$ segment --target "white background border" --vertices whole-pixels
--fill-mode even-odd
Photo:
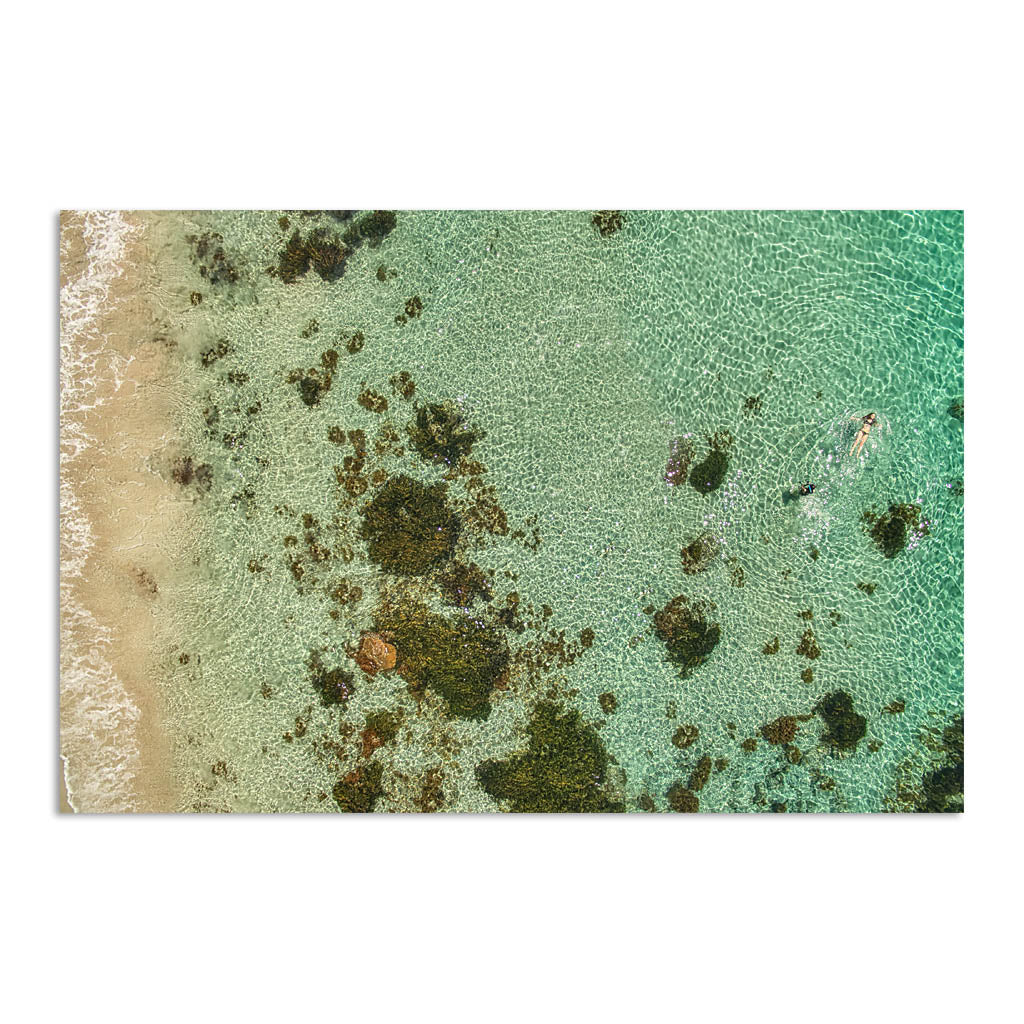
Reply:
[[[835,1021],[998,1019],[1011,982],[1020,890],[1011,832],[1020,802],[1013,761],[1021,721],[1017,610],[1019,462],[1008,457],[1019,431],[1021,258],[1019,24],[987,3],[724,4],[666,13],[659,4],[379,5],[363,14],[332,3],[268,7],[182,2],[167,7],[106,3],[12,9],[5,17],[5,314],[5,790],[9,801],[3,961],[16,1020],[280,1020],[325,1012],[338,1019],[547,1020],[778,1019],[814,1013]],[[845,818],[630,816],[626,819],[424,818],[69,818],[56,815],[56,213],[61,207],[280,207],[954,207],[967,209],[967,815]]]

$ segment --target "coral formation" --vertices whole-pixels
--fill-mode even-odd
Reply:
[[[796,653],[804,656],[809,659],[817,659],[821,654],[821,650],[818,645],[812,628],[808,627],[804,632],[796,648]]]
[[[270,268],[270,272],[288,284],[295,283],[311,269],[326,282],[335,282],[344,275],[347,260],[358,247],[365,242],[374,249],[396,225],[397,220],[393,211],[375,211],[351,226],[340,239],[335,231],[322,227],[311,230],[304,238],[298,228],[293,232],[283,250],[279,252],[277,266]]]
[[[318,694],[323,705],[328,706],[340,704],[348,700],[355,691],[354,674],[339,667],[328,670],[323,663],[319,652],[312,650],[308,662],[310,682]]]
[[[345,245],[354,250],[364,243],[371,249],[379,248],[384,239],[397,227],[397,217],[394,211],[384,210],[375,210],[362,217],[345,232],[341,239]]]
[[[408,371],[402,371],[391,376],[389,382],[395,394],[399,395],[406,400],[410,400],[415,392],[416,385],[411,375]]]
[[[964,722],[962,714],[954,718],[952,723],[943,730],[940,747],[946,763],[922,775],[920,794],[915,801],[915,811],[927,813],[959,813],[964,811],[963,793],[964,777]]]
[[[700,792],[706,784],[711,774],[712,768],[712,758],[708,755],[704,755],[698,762],[690,776],[687,788],[694,793]]]
[[[486,602],[492,601],[493,597],[490,584],[486,575],[480,567],[473,562],[465,563],[459,560],[454,560],[436,577],[442,595],[447,603],[460,608],[470,608],[478,598]]]
[[[606,692],[599,695],[598,699],[601,708],[605,715],[614,713],[617,707],[617,700],[613,693]]]
[[[189,235],[185,237],[192,249],[193,262],[197,264],[200,276],[214,286],[222,284],[235,284],[239,279],[239,274],[232,260],[228,256],[223,246],[224,238],[217,232],[207,232],[199,236]],[[192,305],[199,304],[193,301]]]
[[[357,399],[358,403],[369,411],[380,413],[387,411],[389,403],[386,396],[369,388],[364,387]]]
[[[366,716],[364,728],[360,735],[361,751],[361,757],[368,758],[379,747],[392,742],[397,737],[400,720],[399,715],[386,709],[370,713]]]
[[[209,493],[213,483],[213,467],[210,463],[195,464],[191,456],[185,456],[176,460],[172,469],[172,478],[175,482],[184,487],[194,485],[196,490],[202,494]]]

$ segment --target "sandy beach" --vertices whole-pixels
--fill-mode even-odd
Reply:
[[[137,215],[64,212],[61,216],[61,615],[60,752],[63,769],[60,805],[78,812],[171,811],[179,805],[171,770],[172,752],[157,681],[160,655],[158,625],[162,610],[161,580],[171,571],[175,556],[167,540],[180,526],[188,507],[174,492],[160,455],[174,439],[175,367],[172,345],[160,330],[160,311],[152,307],[146,220]]]

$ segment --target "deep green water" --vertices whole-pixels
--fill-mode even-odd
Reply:
[[[191,399],[181,408],[183,447],[160,454],[161,472],[184,453],[213,469],[209,493],[186,489],[204,525],[168,593],[165,660],[187,808],[236,810],[336,810],[330,791],[339,777],[373,762],[383,766],[377,811],[411,808],[432,768],[447,810],[497,810],[474,778],[477,763],[524,750],[526,717],[548,691],[594,726],[612,761],[603,790],[627,806],[667,808],[667,788],[688,778],[702,756],[727,760],[699,792],[701,811],[875,811],[897,808],[897,787],[919,792],[922,773],[945,762],[926,742],[963,710],[963,494],[963,423],[947,410],[963,393],[963,220],[959,212],[626,212],[621,230],[602,238],[587,212],[398,212],[396,227],[376,248],[363,244],[332,283],[310,272],[292,284],[266,274],[294,229],[344,231],[348,224],[291,213],[285,231],[274,211],[160,216],[159,281]],[[459,721],[436,696],[417,704],[396,672],[365,677],[345,653],[372,624],[384,573],[368,559],[358,511],[376,492],[349,499],[333,472],[353,450],[327,440],[331,426],[367,432],[367,468],[435,482],[443,472],[419,460],[404,436],[415,405],[453,400],[484,435],[473,451],[508,518],[509,536],[465,533],[463,557],[493,572],[493,600],[472,613],[487,620],[513,590],[539,628],[506,633],[512,650],[562,630],[569,644],[590,628],[596,639],[573,662],[529,680],[517,669],[484,721]],[[679,594],[712,606],[722,639],[706,662],[683,680],[651,628],[651,613]],[[783,715],[809,715],[823,694],[848,692],[867,729],[853,752],[824,743],[821,716],[800,722],[789,756],[760,737],[761,726]],[[711,495],[664,481],[672,439],[689,436],[701,461],[708,436],[725,430],[733,437],[725,482]],[[860,516],[894,503],[919,503],[930,532],[890,560],[871,542]],[[314,515],[330,557],[315,569],[321,585],[294,579],[284,538],[303,535],[302,514]],[[311,685],[307,662],[314,648],[326,664],[353,670],[356,692],[343,706],[323,707]],[[315,407],[305,405],[291,371],[318,366],[328,348],[340,353],[330,388]],[[363,759],[358,738],[368,711],[402,710],[398,737]],[[720,553],[705,573],[683,574],[679,549],[705,529],[718,539]],[[848,457],[857,418],[872,410],[883,419],[859,459]],[[212,283],[199,270],[221,246],[237,280]],[[328,583],[343,578],[363,591],[362,601],[338,607],[327,595]],[[374,454],[374,441],[388,422],[404,441],[404,456]],[[367,411],[356,400],[365,387],[388,397],[387,412]],[[388,380],[403,370],[416,382],[411,401],[396,395]],[[683,723],[699,727],[698,741],[681,750],[670,741]],[[822,654],[810,661],[795,650],[809,626]],[[783,493],[806,479],[817,484],[812,497],[783,502]],[[219,233],[201,258],[186,236]],[[422,301],[421,315],[395,323],[413,295]],[[229,351],[204,367],[201,357],[223,339]],[[344,348],[355,331],[365,336],[360,352]],[[601,693],[615,694],[614,713],[601,711]],[[778,654],[761,651],[777,635]]]

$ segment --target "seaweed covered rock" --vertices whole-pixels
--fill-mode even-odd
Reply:
[[[488,760],[476,766],[476,777],[482,788],[495,799],[508,801],[511,810],[517,812],[599,812],[624,811],[624,804],[610,799],[604,789],[608,767],[608,755],[595,729],[582,723],[578,711],[561,709],[553,701],[543,701],[535,707],[528,726],[528,746],[526,751],[502,760]]]
[[[761,731],[762,735],[771,745],[782,745],[791,743],[795,737],[797,729],[797,719],[792,716],[783,716],[764,726]]]
[[[684,573],[694,575],[703,572],[712,564],[718,553],[719,547],[717,541],[711,533],[705,531],[690,543],[681,549],[681,560]]]
[[[684,724],[677,728],[674,733],[671,741],[673,745],[680,749],[685,749],[692,745],[699,737],[699,730],[696,725],[688,724]]]
[[[278,263],[274,273],[285,283],[295,283],[312,268],[324,281],[335,282],[345,273],[345,264],[349,251],[341,242],[336,232],[323,228],[316,228],[305,237],[296,229],[278,255]]]
[[[466,563],[454,559],[438,577],[437,581],[443,597],[447,603],[462,608],[470,608],[478,598],[486,602],[492,601],[493,597],[489,581],[483,570],[473,562]]]
[[[381,610],[377,620],[378,632],[398,649],[398,672],[416,688],[429,688],[445,700],[453,716],[471,719],[485,719],[491,711],[490,696],[509,668],[510,653],[506,642],[498,629],[466,615],[450,618],[430,612],[423,604],[414,603],[394,610]]]
[[[373,499],[362,508],[360,534],[368,543],[370,559],[388,572],[416,576],[423,575],[447,561],[451,556],[460,532],[460,521],[447,505],[447,487],[443,483],[427,486],[403,474],[388,480]]]
[[[921,519],[921,507],[914,504],[902,503],[889,505],[888,511],[879,515],[871,509],[862,514],[862,520],[875,544],[884,556],[891,559],[903,550],[910,541],[915,542],[929,533],[929,521]]]
[[[721,632],[719,624],[707,622],[705,607],[696,602],[690,602],[685,596],[679,595],[667,603],[665,607],[654,615],[655,632],[665,645],[669,660],[680,669],[680,675],[685,678],[706,661],[720,640]]]
[[[360,735],[361,749],[361,756],[368,759],[378,747],[391,743],[397,737],[400,721],[399,716],[393,712],[385,710],[369,713],[365,719],[365,726]]]
[[[372,248],[378,247],[385,236],[395,227],[397,220],[393,211],[374,211],[349,227],[340,239],[336,232],[322,227],[312,229],[304,238],[297,228],[289,238],[284,249],[279,252],[277,266],[269,271],[288,284],[295,283],[311,269],[326,282],[335,282],[345,274],[346,260],[364,242]]]
[[[381,763],[375,762],[348,773],[333,786],[333,796],[340,810],[347,813],[368,813],[373,811],[377,800],[383,794],[382,779],[382,768]]]
[[[473,446],[485,434],[469,427],[465,415],[453,401],[424,405],[417,410],[414,420],[407,428],[412,445],[424,460],[436,465],[453,466],[463,457],[469,454]]]
[[[694,455],[694,446],[692,441],[684,437],[677,437],[670,442],[669,457],[664,475],[664,482],[670,486],[679,486],[686,482],[688,471]]]
[[[394,211],[386,210],[375,210],[363,216],[347,229],[341,240],[353,251],[364,243],[370,248],[378,248],[386,237],[397,227],[397,217]]]
[[[852,699],[848,693],[840,690],[827,695],[819,701],[814,710],[825,722],[827,727],[826,732],[822,734],[822,741],[839,750],[856,750],[857,745],[866,733],[866,718],[854,712]]]
[[[921,791],[914,799],[914,810],[921,813],[962,813],[964,809],[963,791],[964,783],[964,718],[959,714],[943,731],[939,746],[945,763],[923,774],[921,781]]]
[[[602,237],[607,237],[622,229],[624,220],[622,211],[616,210],[600,210],[595,212],[592,218],[592,224],[598,231]]]
[[[947,765],[929,772],[922,777],[922,795],[917,810],[927,813],[963,812],[963,802],[955,803],[953,798],[962,797],[964,781],[963,761],[952,765]]]
[[[729,452],[733,443],[732,435],[722,429],[709,439],[709,450],[704,460],[694,466],[690,475],[690,483],[700,493],[707,494],[719,489],[724,481],[728,471],[730,462]]]
[[[310,682],[325,707],[340,704],[348,700],[355,693],[354,677],[353,673],[339,667],[327,670],[318,651],[312,651],[308,663]]]
[[[710,777],[712,769],[712,758],[708,755],[704,755],[698,762],[690,776],[687,787],[691,792],[696,793],[702,790]]]
[[[186,236],[186,241],[191,245],[193,262],[198,266],[199,274],[212,285],[233,284],[239,280],[239,275],[232,258],[228,256],[223,246],[224,238],[217,232],[206,232],[200,236],[191,235]],[[202,299],[201,294],[199,300],[191,299],[192,305],[198,305]],[[200,294],[192,292],[193,296]]]
[[[331,372],[315,368],[294,370],[288,375],[288,383],[298,384],[298,393],[303,402],[311,408],[319,404],[324,394],[330,390],[332,382]]]
[[[606,715],[614,713],[617,707],[617,700],[614,694],[610,692],[605,692],[599,695],[598,699],[601,709]]]
[[[821,656],[821,651],[812,628],[808,627],[804,632],[796,648],[796,653],[801,655],[809,659],[815,659]]]
[[[177,458],[172,469],[172,479],[182,487],[194,486],[199,493],[204,494],[209,492],[213,483],[213,467],[210,463],[195,464],[190,456]]]
[[[675,783],[669,789],[666,794],[671,810],[680,813],[695,813],[699,811],[699,799],[695,793],[680,783]]]

